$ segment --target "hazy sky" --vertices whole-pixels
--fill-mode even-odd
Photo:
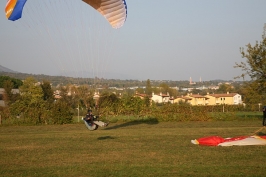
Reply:
[[[108,22],[94,10],[80,0],[68,0],[65,4],[64,0],[49,0],[42,2],[44,0],[28,0],[25,6],[22,19],[14,22],[6,20],[4,10],[6,1],[1,0],[0,5],[2,12],[0,16],[0,65],[16,71],[26,73],[56,75],[69,74],[73,76],[92,77],[96,76],[115,79],[164,80],[189,80],[190,76],[195,81],[199,81],[200,77],[204,81],[218,79],[231,80],[241,74],[241,70],[233,68],[236,62],[245,61],[240,54],[240,47],[244,47],[249,43],[253,44],[257,41],[261,41],[264,23],[266,23],[266,0],[127,0],[128,10],[128,19],[121,29],[112,29]]]

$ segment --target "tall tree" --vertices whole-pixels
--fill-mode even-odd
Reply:
[[[260,103],[265,104],[265,101],[263,99],[262,94],[260,94],[256,91],[258,90],[254,90],[255,87],[255,89],[259,86],[255,85],[258,83],[254,82],[250,82],[252,83],[247,82],[242,86],[241,91],[242,95],[243,93],[243,99],[244,103],[249,104],[256,104],[256,105]]]
[[[146,82],[146,89],[145,93],[148,95],[152,95],[152,88],[150,80],[148,79]]]
[[[23,84],[20,88],[20,92],[21,94],[20,99],[15,102],[12,106],[12,113],[16,115],[23,114],[25,119],[29,122],[37,124],[39,123],[43,123],[42,116],[45,109],[44,110],[45,103],[44,105],[43,94],[41,87],[37,84],[36,85],[37,81],[34,78],[30,77],[25,80]]]
[[[235,68],[240,68],[245,73],[243,73],[239,76],[237,78],[243,77],[243,78],[247,75],[251,78],[252,82],[257,82],[257,84],[252,85],[257,86],[256,90],[262,93],[266,91],[266,25],[265,23],[262,37],[262,41],[256,41],[255,45],[253,46],[249,43],[250,44],[246,45],[247,49],[241,48],[240,50],[242,57],[242,58],[246,58],[246,62],[236,63]]]
[[[4,99],[7,104],[9,104],[9,102],[12,98],[12,91],[14,84],[13,86],[13,82],[10,81],[12,80],[6,80],[3,84],[3,86],[5,90]]]
[[[43,93],[43,100],[49,100],[53,101],[53,92],[50,82],[46,80],[45,79],[41,85],[41,86]]]

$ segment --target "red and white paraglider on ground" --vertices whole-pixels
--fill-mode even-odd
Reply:
[[[255,135],[253,136],[244,136],[229,138],[223,138],[219,136],[212,136],[204,137],[193,140],[191,140],[191,143],[200,145],[211,146],[237,146],[256,145],[266,145],[266,136],[259,136]]]
[[[242,136],[226,138],[223,138],[219,136],[209,136],[191,140],[191,143],[199,145],[208,146],[237,146],[256,145],[266,145],[266,134],[261,132],[260,131],[265,129],[266,127],[266,106],[264,106],[263,111],[263,127],[258,130],[251,136]],[[259,136],[259,134],[261,135],[263,136]]]

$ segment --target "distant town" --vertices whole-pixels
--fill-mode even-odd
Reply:
[[[79,87],[82,85],[86,85],[91,88],[95,90],[94,96],[99,96],[102,89],[103,90],[108,90],[119,95],[120,95],[127,91],[129,93],[143,99],[147,96],[148,97],[155,102],[160,103],[170,102],[171,103],[185,102],[194,105],[208,105],[227,104],[229,105],[242,104],[242,98],[239,89],[244,82],[230,80],[228,81],[220,80],[202,81],[201,76],[198,82],[194,81],[191,77],[186,80],[182,81],[162,80],[148,80],[144,81],[134,80],[105,79],[101,78],[76,78],[60,76],[36,75],[23,73],[11,72],[6,72],[0,71],[0,76],[7,76],[18,79],[23,80],[29,77],[35,78],[38,82],[37,84],[41,84],[45,80],[50,82],[54,90],[55,98],[60,98],[60,93],[59,86]],[[148,81],[153,92],[147,93],[147,83]],[[71,94],[70,90],[68,94]]]

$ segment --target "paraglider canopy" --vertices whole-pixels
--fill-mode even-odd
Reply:
[[[257,136],[253,135],[255,136],[244,136],[229,138],[223,138],[218,136],[214,136],[204,137],[193,140],[191,140],[191,143],[200,145],[209,146],[237,146],[256,145],[266,145],[266,136]]]
[[[127,8],[126,1],[124,0],[84,0],[82,1],[88,4],[102,14],[108,21],[113,28],[118,28],[122,27],[126,19],[127,15]],[[10,20],[14,21],[19,19],[23,16],[22,15],[23,8],[27,0],[9,0],[6,5],[5,11],[7,19]]]
[[[10,21],[14,21],[20,19],[22,15],[23,8],[27,0],[9,0],[6,5],[5,11],[7,19],[12,20]]]
[[[83,1],[91,6],[99,12],[106,18],[113,28],[120,28],[124,23],[126,19],[127,15],[127,8],[126,1],[124,0],[83,0]]]
[[[21,0],[8,0],[6,4],[5,13],[8,20],[11,20],[10,26],[15,26],[16,34],[25,33],[29,36],[28,40],[33,40],[36,45],[33,46],[35,52],[26,53],[22,51],[22,55],[26,54],[28,60],[34,57],[49,66],[56,67],[52,75],[58,75],[85,78],[89,78],[84,82],[90,87],[97,88],[106,76],[111,77],[108,73],[112,73],[112,66],[116,64],[110,60],[115,56],[120,43],[117,39],[120,34],[120,30],[113,30],[123,26],[127,17],[127,6],[125,0],[44,0],[37,0],[33,1]],[[45,60],[52,61],[52,63],[44,62]]]

